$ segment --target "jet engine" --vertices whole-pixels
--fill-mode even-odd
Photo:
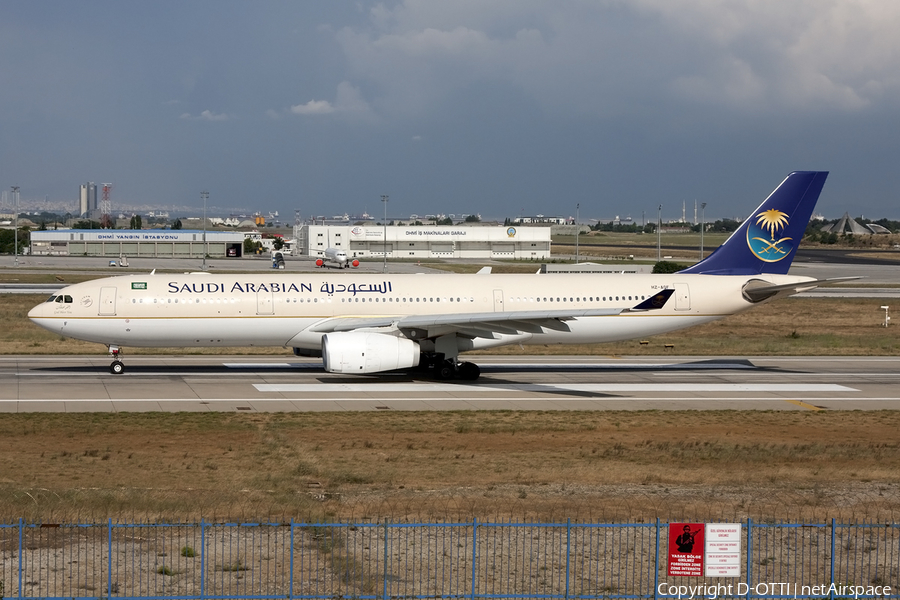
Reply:
[[[408,339],[385,334],[365,332],[337,332],[325,334],[322,338],[322,353],[324,369],[329,372],[350,374],[371,373],[406,368],[416,367],[419,363],[421,349],[417,343]]]

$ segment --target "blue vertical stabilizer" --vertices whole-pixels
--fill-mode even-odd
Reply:
[[[727,275],[751,275],[764,273],[787,274],[797,249],[805,231],[827,176],[828,172],[810,171],[792,172],[724,243],[709,256],[679,273]]]

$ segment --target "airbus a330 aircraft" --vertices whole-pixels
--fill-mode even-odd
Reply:
[[[357,258],[350,259],[345,250],[329,247],[324,251],[324,255],[315,261],[316,266],[322,267],[333,264],[340,268],[357,267],[361,264]]]
[[[654,335],[716,320],[776,298],[811,289],[827,280],[786,275],[827,176],[827,172],[797,172],[791,173],[729,239],[706,259],[676,274],[495,274],[373,275],[268,273],[247,275],[192,273],[182,275],[142,274],[99,279],[66,287],[29,312],[30,320],[59,335],[106,344],[113,358],[111,373],[118,374],[125,370],[119,354],[122,347],[283,346],[302,356],[322,356],[325,370],[336,373],[371,373],[429,365],[440,378],[476,379],[481,372],[475,364],[458,360],[461,352],[513,344],[601,343]]]

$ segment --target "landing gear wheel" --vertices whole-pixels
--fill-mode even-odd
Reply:
[[[123,373],[125,369],[124,363],[119,360],[114,360],[110,365],[110,372],[117,375]]]
[[[435,371],[439,379],[445,380],[449,380],[453,379],[456,375],[456,370],[453,364],[449,362],[445,361],[435,366]]]
[[[457,373],[458,379],[472,381],[479,379],[480,374],[480,369],[477,364],[469,362],[463,362],[458,366]]]

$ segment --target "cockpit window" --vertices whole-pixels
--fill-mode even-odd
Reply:
[[[46,301],[49,302],[63,303],[72,304],[73,300],[72,296],[68,295],[59,295],[57,296],[52,296]]]
[[[47,300],[46,302],[49,303],[56,301],[57,296],[53,295],[51,295]]]
[[[72,296],[66,294],[64,302],[69,304],[73,303],[73,299]]]

